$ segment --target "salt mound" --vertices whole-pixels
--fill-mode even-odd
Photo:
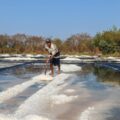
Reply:
[[[23,120],[50,120],[48,118],[44,118],[45,117],[37,116],[37,115],[29,115],[23,119]],[[21,120],[22,120],[22,119]]]
[[[13,116],[9,115],[9,116],[1,114],[0,115],[0,120],[19,120]]]
[[[58,92],[59,91],[69,84],[69,82],[65,82],[65,80],[70,78],[70,81],[72,81],[73,76],[69,74],[61,74],[59,75],[53,78],[55,79],[43,88],[38,91],[27,99],[23,104],[21,104],[15,113],[16,116],[23,117],[29,114],[39,114],[41,112],[46,112],[51,102],[53,103],[50,96],[56,95]],[[61,84],[61,82],[64,84],[60,85],[58,84]]]
[[[89,107],[84,111],[83,111],[80,117],[80,120],[89,120],[89,118],[91,114],[94,110],[94,107]]]
[[[68,93],[72,93],[76,91],[73,89],[68,89],[64,92]]]
[[[62,95],[55,95],[51,96],[52,103],[55,104],[64,104],[72,101],[78,97],[79,96],[68,96],[64,94],[60,94]]]
[[[8,58],[4,58],[4,60],[8,60],[12,61],[16,60],[14,61],[25,60],[37,60],[35,58],[23,57],[10,57]]]
[[[33,114],[27,116],[23,118],[18,118],[13,115],[5,115],[1,114],[0,116],[0,120],[50,120],[50,119],[43,117],[35,115],[31,115]]]
[[[71,72],[80,71],[81,69],[81,67],[76,65],[74,65],[70,64],[72,65],[64,64],[62,65],[61,66],[61,70],[64,72]]]
[[[67,57],[62,60],[74,61],[82,61],[78,58]]]
[[[53,79],[53,77],[49,75],[47,75],[41,74],[41,75],[34,77],[33,79],[39,80],[42,81],[40,80],[45,81],[43,80],[48,81]]]
[[[10,57],[10,54],[0,54],[0,57]]]
[[[53,79],[51,76],[42,74],[40,75],[39,75],[35,77],[34,77],[30,80],[22,83],[9,88],[7,90],[0,92],[0,103],[3,103],[4,101],[16,96],[20,93],[22,92],[32,85],[36,83],[40,83],[41,81],[46,80],[48,81]]]

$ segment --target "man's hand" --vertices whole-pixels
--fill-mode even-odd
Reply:
[[[50,60],[53,59],[54,56],[52,55],[50,55],[48,59],[47,58],[46,63],[49,63]]]
[[[49,63],[50,60],[48,59],[47,58],[46,63]]]
[[[54,56],[52,54],[50,57],[50,60],[53,59]]]
[[[49,62],[53,57],[50,55],[46,61],[46,63],[50,63]]]

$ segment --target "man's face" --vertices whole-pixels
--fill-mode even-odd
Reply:
[[[47,45],[50,49],[51,46],[51,42],[48,42]]]

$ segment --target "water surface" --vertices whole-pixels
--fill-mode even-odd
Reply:
[[[47,108],[47,110],[43,108],[42,114],[40,110],[40,115],[46,115],[47,113],[47,117],[52,118],[56,120],[120,120],[120,72],[116,70],[102,66],[98,64],[86,64],[82,65],[78,65],[82,67],[82,70],[75,72],[66,72],[66,74],[73,74],[74,76],[73,80],[70,82],[70,79],[66,80],[66,83],[70,83],[56,94],[56,96],[60,97],[59,101],[61,99],[64,99],[59,96],[63,95],[67,96],[69,98],[72,96],[77,96],[76,98],[71,100],[70,102],[65,102],[60,104],[56,104],[52,102],[56,102],[50,100],[49,103],[50,104]],[[15,85],[23,83],[32,79],[32,77],[36,76],[43,73],[44,71],[44,65],[40,63],[35,63],[12,69],[7,70],[0,72],[0,90],[1,92],[6,90],[11,87],[15,86]],[[13,113],[16,111],[19,106],[25,102],[25,101],[39,90],[46,86],[50,82],[42,81],[38,84],[37,82],[28,88],[23,92],[19,94],[15,97],[8,100],[3,103],[0,104],[0,113],[6,114]],[[45,105],[41,105],[41,103],[40,102],[40,106],[46,107]]]

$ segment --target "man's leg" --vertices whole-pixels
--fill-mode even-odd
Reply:
[[[58,65],[58,74],[60,74],[60,65]]]
[[[51,62],[50,64],[51,76],[54,76],[54,72],[53,65]]]
[[[57,58],[56,61],[58,69],[58,74],[60,74],[60,68],[61,70],[60,62],[60,58]]]

